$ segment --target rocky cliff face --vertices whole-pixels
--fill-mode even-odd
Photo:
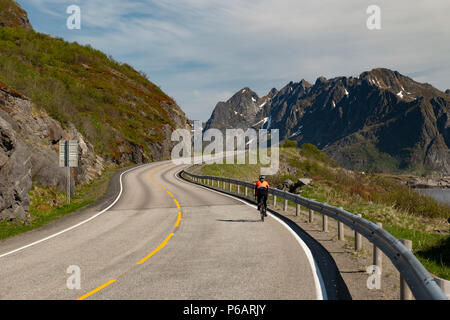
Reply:
[[[328,79],[321,77],[312,85],[303,80],[298,83],[290,83],[275,95],[259,114],[265,114],[264,128],[279,129],[281,138],[295,140],[300,144],[313,143],[337,160],[342,165],[350,169],[382,171],[413,170],[422,172],[430,170],[446,173],[450,172],[450,101],[449,96],[428,84],[419,83],[397,72],[386,69],[376,69],[362,73],[358,78],[350,77],[340,77]],[[226,118],[214,122],[228,123]],[[222,114],[226,114],[226,110],[222,110]]]
[[[31,158],[30,154],[22,140],[17,138],[15,133],[10,124],[0,117],[0,208],[0,220],[6,219],[25,218],[29,205],[29,201],[28,192],[31,187]]]
[[[102,172],[105,161],[96,154],[91,144],[85,140],[71,123],[64,130],[59,122],[51,118],[43,110],[38,110],[28,98],[0,83],[0,219],[24,218],[29,205],[28,193],[31,188],[33,181],[39,185],[53,187],[61,191],[65,190],[66,184],[66,172],[64,168],[59,168],[59,140],[78,140],[80,145],[79,152],[79,167],[72,168],[73,184],[86,183],[99,176]]]

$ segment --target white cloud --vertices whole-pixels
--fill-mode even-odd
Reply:
[[[262,95],[275,86],[280,87],[292,80],[297,81],[304,78],[312,82],[319,76],[357,75],[374,67],[388,67],[405,74],[418,73],[418,80],[428,82],[442,89],[449,88],[450,62],[448,58],[450,51],[450,21],[447,16],[450,11],[450,0],[437,0],[430,2],[418,0],[375,1],[381,7],[382,29],[378,31],[369,31],[366,27],[366,9],[374,0],[323,1],[273,0],[80,0],[66,2],[79,4],[82,10],[83,33],[68,33],[63,36],[67,39],[90,44],[144,71],[169,94],[174,97],[191,118],[207,119],[218,100],[227,100],[231,94],[245,86],[249,86]],[[51,12],[57,0],[28,0],[44,12]],[[204,97],[195,93],[201,92]],[[221,96],[226,92],[228,97]]]

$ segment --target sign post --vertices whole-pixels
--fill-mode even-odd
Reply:
[[[78,167],[78,141],[70,140],[60,140],[59,165],[61,167],[67,167],[67,203],[70,204],[71,184],[71,167]]]

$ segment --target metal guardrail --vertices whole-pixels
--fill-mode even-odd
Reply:
[[[401,277],[405,280],[416,299],[421,300],[447,300],[447,297],[430,274],[409,249],[398,239],[378,225],[359,216],[346,211],[341,208],[334,207],[330,205],[301,197],[295,194],[274,188],[270,188],[269,193],[275,196],[295,203],[343,223],[365,237],[384,253],[391,261],[400,273]],[[230,184],[230,190],[232,185],[242,186],[253,190],[255,184],[239,180],[220,177],[195,175],[183,170],[180,175],[185,175],[198,182],[210,180]]]

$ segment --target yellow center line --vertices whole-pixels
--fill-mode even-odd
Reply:
[[[103,289],[115,282],[121,277],[136,267],[135,265],[128,269],[116,278],[118,279],[113,279],[107,282],[99,287],[80,297],[76,300],[83,300]],[[160,245],[147,256],[136,264],[139,265],[143,263],[148,260],[148,259],[159,251],[164,247],[174,234],[175,233],[171,233]],[[163,188],[173,199],[178,208],[181,209],[181,208],[178,202],[170,191],[169,191],[163,186],[157,182],[151,177],[151,173],[157,171],[171,165],[169,164],[158,168],[150,172],[149,176],[152,181],[156,184]],[[179,226],[181,218],[181,211],[178,212],[178,217],[176,222],[175,227]]]
[[[153,171],[149,173],[149,177],[154,183],[158,185],[168,193],[171,198],[172,198],[178,209],[181,209],[181,207],[179,203],[173,194],[165,187],[156,181],[152,178],[152,173],[155,171]],[[178,227],[181,219],[181,212],[179,212],[177,221],[175,225],[175,227]],[[158,170],[161,169],[160,167]],[[163,168],[167,166],[162,167]]]
[[[92,295],[108,286],[113,283],[117,281],[117,279],[113,279],[104,284],[92,291],[84,295],[77,299],[78,300],[83,300]]]
[[[170,191],[166,190],[167,193],[173,198],[174,198],[174,196]]]
[[[165,246],[170,239],[174,234],[172,232],[160,245],[147,256],[143,259],[137,263],[139,265],[143,263],[149,259],[149,258],[155,254]]]
[[[176,222],[175,227],[178,227],[180,223],[181,217],[181,212],[178,212],[178,217]]]

